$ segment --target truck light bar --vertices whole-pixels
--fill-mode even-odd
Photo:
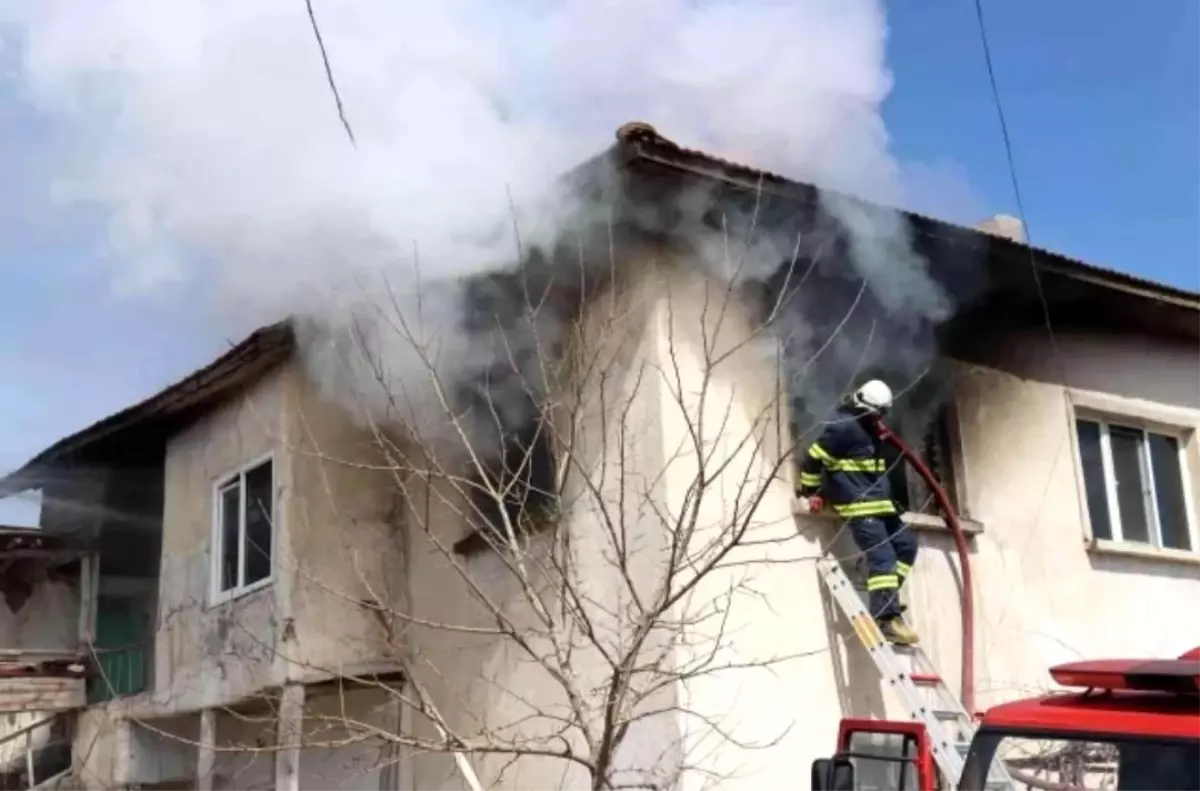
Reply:
[[[1155,691],[1191,695],[1200,695],[1200,650],[1193,650],[1176,660],[1100,660],[1069,663],[1053,667],[1050,671],[1052,678],[1061,686],[1130,691]]]

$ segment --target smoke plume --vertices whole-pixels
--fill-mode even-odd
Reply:
[[[522,357],[555,336],[561,315],[524,311],[526,280],[513,274],[517,260],[553,243],[560,203],[546,189],[562,173],[612,142],[613,129],[632,119],[645,119],[679,142],[842,192],[893,205],[906,202],[903,173],[890,153],[879,106],[892,87],[884,56],[886,26],[880,0],[567,0],[313,1],[314,8],[356,145],[342,129],[303,0],[93,0],[29,0],[0,10],[0,42],[15,56],[20,99],[58,130],[56,198],[101,211],[106,220],[109,265],[114,287],[130,295],[216,293],[230,335],[289,314],[299,316],[312,375],[332,392],[363,392],[376,410],[390,409],[377,380],[403,392],[419,426],[435,396],[422,369],[432,362],[456,410],[482,399],[506,426],[524,426],[535,407]],[[850,234],[848,282],[867,281],[885,316],[937,318],[947,310],[892,215],[826,202]],[[799,361],[820,345],[822,328],[794,309],[780,331]],[[749,271],[764,280],[777,271],[779,258],[763,258]],[[838,359],[858,355],[857,336],[838,339]],[[493,420],[470,431],[505,433]],[[347,368],[347,345],[363,350]]]

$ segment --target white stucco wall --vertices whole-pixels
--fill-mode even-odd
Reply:
[[[982,534],[970,540],[976,608],[976,694],[979,708],[1049,688],[1048,665],[1071,659],[1121,655],[1174,656],[1200,642],[1200,634],[1176,627],[1177,604],[1200,599],[1200,567],[1194,558],[1151,558],[1099,553],[1088,549],[1070,405],[1074,402],[1197,428],[1200,424],[1200,373],[1194,349],[1149,341],[1065,334],[1059,339],[1075,394],[1070,401],[1058,383],[1045,338],[1017,337],[991,361],[1016,373],[985,366],[963,366],[957,389],[964,513],[983,526]],[[761,750],[699,744],[695,717],[680,717],[676,729],[655,725],[647,738],[661,740],[654,750],[684,732],[689,755],[705,754],[704,768],[726,778],[724,785],[794,782],[796,770],[831,750],[840,716],[899,716],[899,707],[881,688],[876,669],[866,660],[840,614],[832,612],[809,562],[834,530],[825,520],[802,519],[803,537],[784,540],[795,524],[790,514],[790,480],[787,474],[769,488],[753,513],[754,533],[780,543],[765,543],[753,551],[790,562],[758,566],[751,572],[754,594],[735,596],[725,628],[738,639],[716,656],[732,663],[753,663],[784,655],[804,655],[769,671],[759,668],[719,674],[679,686],[679,703],[713,716],[741,742],[781,740]],[[697,280],[648,296],[647,347],[640,352],[660,376],[656,387],[639,390],[639,409],[654,399],[643,427],[661,446],[659,454],[634,453],[645,477],[666,469],[656,486],[669,514],[683,509],[694,474],[686,415],[705,414],[714,459],[731,461],[701,500],[699,522],[711,529],[734,516],[741,482],[764,474],[779,452],[768,440],[752,448],[739,444],[747,435],[780,436],[779,427],[769,419],[750,429],[771,399],[772,376],[760,349],[747,348],[726,359],[703,388],[699,334],[705,302]],[[926,648],[954,690],[959,684],[961,606],[957,584],[957,556],[945,531],[920,529],[922,554],[907,596]],[[745,567],[732,567],[708,577],[699,592],[714,596],[745,580]],[[410,579],[415,594],[440,585],[442,571],[422,563]],[[572,536],[594,536],[595,520],[577,512],[571,522]],[[604,587],[602,562],[588,573],[597,589]],[[1200,465],[1192,443],[1189,474],[1195,481]],[[473,678],[473,661],[462,660],[460,680]],[[732,338],[745,331],[734,319],[722,329]],[[471,561],[480,571],[499,561],[486,557]],[[455,597],[439,597],[443,610],[456,611]],[[447,763],[444,783],[455,786]],[[842,535],[839,551],[851,549]],[[655,518],[642,524],[653,531]]]
[[[569,709],[565,685],[554,680],[537,658],[552,657],[551,638],[571,647],[570,682],[579,689],[598,690],[605,677],[594,642],[555,628],[553,636],[532,606],[532,600],[503,558],[490,550],[462,559],[445,551],[466,529],[461,520],[462,492],[445,480],[434,479],[428,489],[416,475],[408,487],[406,600],[415,623],[411,629],[412,663],[418,685],[434,700],[451,728],[468,738],[488,738],[488,733],[532,739],[561,731],[576,749],[585,749],[577,729],[564,729],[556,717],[579,722]],[[635,548],[627,554],[635,568],[657,549],[656,539],[638,527],[649,517],[634,495],[621,508],[614,492],[653,485],[641,463],[622,469],[612,452],[619,437],[626,442],[626,459],[661,463],[662,451],[656,422],[658,382],[638,380],[653,346],[646,342],[647,305],[613,304],[622,320],[615,328],[599,309],[579,335],[588,352],[579,356],[577,374],[601,358],[604,377],[591,377],[575,398],[568,396],[562,410],[577,418],[578,441],[564,501],[571,517],[533,540],[527,560],[528,581],[550,613],[562,602],[546,585],[556,575],[542,572],[556,541],[570,538],[568,554],[581,604],[592,618],[601,645],[616,639],[618,614],[629,599],[628,587],[615,579],[616,567],[605,559],[604,524],[627,528]],[[588,783],[580,767],[556,759],[530,756],[514,762],[506,755],[491,755],[474,762],[488,788],[576,787]],[[403,761],[412,787],[458,789],[467,787],[451,755],[406,750]],[[628,424],[600,420],[601,403],[628,405]],[[584,480],[594,484],[614,511],[608,523],[597,512]],[[512,639],[495,634],[498,611],[506,627],[520,631],[531,650],[527,652]],[[436,738],[435,728],[415,714],[408,725],[420,739]],[[665,739],[643,743],[657,755],[678,729],[667,717]],[[584,707],[591,718],[596,713],[594,702]],[[551,659],[548,666],[559,670],[561,663]],[[557,628],[565,619],[551,619]]]
[[[830,635],[814,566],[820,530],[798,536],[791,510],[791,475],[786,465],[775,475],[786,417],[777,399],[766,346],[752,342],[736,301],[722,311],[722,292],[694,276],[684,277],[661,260],[643,262],[644,279],[621,301],[595,308],[588,327],[593,345],[584,355],[603,376],[584,389],[577,440],[579,476],[564,496],[569,517],[558,529],[571,540],[580,594],[605,647],[616,648],[629,632],[633,594],[648,598],[665,579],[670,536],[693,530],[688,557],[677,566],[677,586],[729,539],[721,531],[745,523],[748,546],[728,555],[667,613],[639,660],[648,664],[659,648],[669,649],[665,668],[683,676],[656,675],[661,690],[642,702],[643,719],[632,729],[615,763],[622,771],[657,771],[686,788],[703,786],[719,775],[725,788],[794,785],[799,767],[828,750],[843,707],[835,667],[841,667],[840,648]],[[421,682],[452,726],[466,730],[484,719],[491,728],[519,721],[526,736],[549,732],[553,715],[568,716],[563,687],[509,639],[471,632],[496,622],[462,582],[465,572],[511,620],[537,630],[538,620],[501,558],[490,551],[461,562],[462,572],[419,531],[413,531],[408,588],[414,616],[427,626],[412,629]],[[587,781],[580,770],[550,758],[494,756],[475,763],[486,785],[495,788],[573,787]],[[449,755],[408,756],[416,788],[464,788]],[[575,641],[571,666],[583,689],[599,689],[611,677],[594,646]],[[412,501],[431,503],[418,519],[453,531],[454,496],[424,498],[418,488]],[[619,567],[610,527],[628,537],[627,572]],[[701,457],[706,480],[695,499]],[[433,730],[417,721],[414,732],[429,737]]]
[[[669,514],[686,513],[700,479],[706,481],[696,514],[702,531],[727,544],[730,530],[745,528],[739,547],[700,580],[698,600],[688,603],[694,613],[716,604],[725,614],[697,625],[693,649],[681,651],[680,663],[702,671],[681,683],[688,733],[685,762],[696,770],[685,774],[684,788],[705,788],[717,776],[723,789],[794,786],[812,759],[826,752],[833,738],[826,725],[839,719],[843,706],[837,680],[841,659],[825,614],[821,587],[812,560],[819,556],[824,532],[816,523],[800,534],[792,510],[792,473],[788,456],[787,414],[775,375],[773,345],[753,342],[751,330],[736,302],[725,307],[724,289],[696,278],[677,279],[656,303],[655,336],[659,362],[668,373],[662,400],[663,439],[668,465],[666,501]],[[700,428],[706,461],[699,467],[689,439]],[[711,659],[702,654],[716,648]]]
[[[1090,547],[1073,420],[1074,407],[1100,409],[1115,416],[1162,421],[1193,432],[1200,428],[1200,360],[1195,349],[1146,339],[1060,333],[1059,346],[1066,361],[1070,393],[1060,384],[1061,370],[1043,333],[1012,338],[992,361],[1013,373],[976,365],[964,366],[956,390],[964,459],[965,509],[984,529],[972,542],[972,568],[975,582],[977,690],[981,707],[1049,688],[1048,665],[1075,659],[1131,656],[1173,657],[1200,643],[1200,629],[1178,620],[1179,607],[1200,600],[1200,556],[1142,557],[1099,552]],[[951,569],[957,567],[947,538],[922,532],[923,552],[911,584],[914,613],[926,643],[957,690],[959,674],[959,600]],[[1196,493],[1200,491],[1200,459],[1193,434],[1188,456],[1193,518],[1197,513]]]

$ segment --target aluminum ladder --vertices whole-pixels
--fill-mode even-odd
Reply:
[[[895,693],[911,719],[922,723],[928,735],[932,756],[951,787],[957,787],[975,728],[975,722],[946,684],[920,647],[895,645],[886,640],[867,607],[864,587],[854,585],[837,559],[826,553],[817,563],[818,573],[846,617],[889,688]],[[990,768],[986,787],[998,791],[1017,787],[999,760]]]

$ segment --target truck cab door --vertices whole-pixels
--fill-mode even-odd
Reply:
[[[825,791],[935,791],[940,788],[940,779],[932,758],[924,728],[920,723],[847,718],[839,724],[838,749],[832,758],[814,761],[812,774],[813,788]]]

